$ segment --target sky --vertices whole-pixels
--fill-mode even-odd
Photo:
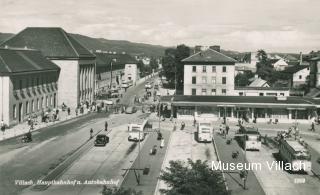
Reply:
[[[104,38],[112,40],[121,40],[167,46],[175,46],[179,44],[185,44],[189,46],[202,45],[208,46],[213,45],[220,45],[222,49],[241,51],[255,51],[262,48],[268,52],[292,52],[297,53],[301,51],[305,53],[315,50],[320,50],[320,17],[319,12],[320,0],[54,0],[0,0],[0,32],[17,33],[28,26],[43,27],[59,26],[71,33],[75,33],[97,38]]]

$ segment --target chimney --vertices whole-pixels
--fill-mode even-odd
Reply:
[[[194,53],[197,53],[201,51],[202,46],[200,45],[196,45],[194,49]]]
[[[218,45],[213,45],[215,46],[210,46],[209,48],[218,52],[220,52],[220,46]]]
[[[300,52],[300,54],[299,65],[302,65],[302,60],[303,62],[302,56],[302,52]]]

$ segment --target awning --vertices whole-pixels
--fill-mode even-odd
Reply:
[[[237,107],[234,105],[217,105],[217,107]]]

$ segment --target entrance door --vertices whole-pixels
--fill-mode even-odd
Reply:
[[[18,117],[19,123],[22,122],[22,115],[23,109],[23,105],[24,104],[20,103],[19,104]]]

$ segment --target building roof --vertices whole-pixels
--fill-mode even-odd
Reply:
[[[297,108],[316,107],[317,101],[310,98],[296,97],[287,97],[282,100],[277,99],[277,97],[267,96],[194,96],[188,95],[190,96],[174,96],[172,103],[173,105],[184,106],[204,105],[205,106],[211,105],[232,106],[240,106],[261,107],[265,108],[270,107],[275,107],[277,106],[289,109],[292,108]]]
[[[239,86],[235,86],[235,90],[256,90],[271,91],[289,91],[289,88],[287,87],[246,87],[248,86],[244,87],[240,86],[239,88]]]
[[[58,71],[60,70],[59,66],[58,66],[49,60],[44,57],[41,52],[37,50],[23,49],[0,49],[0,75],[8,75],[16,73],[27,72],[43,71],[48,70],[54,70]]]
[[[236,60],[223,54],[212,49],[208,49],[204,51],[201,51],[186,58],[181,61],[185,64],[196,64],[200,63],[201,64],[205,63],[220,64],[229,64],[234,65],[236,61]]]
[[[128,54],[118,54],[99,52],[95,52],[94,54],[96,57],[96,69],[97,73],[99,73],[109,71],[111,70],[111,62],[113,59],[112,68],[113,70],[124,69],[125,65],[128,64],[137,64],[137,63],[136,59]]]
[[[299,71],[309,67],[310,66],[303,65],[299,65],[297,66],[293,66],[289,67],[282,71],[282,72],[286,73],[293,74]]]
[[[2,47],[23,48],[28,47],[26,48],[37,49],[41,51],[45,57],[56,59],[65,58],[71,59],[88,58],[96,58],[93,54],[70,35],[61,28],[57,27],[28,27],[20,32],[16,35],[4,42],[0,46]]]
[[[252,83],[250,83],[249,87],[263,87],[266,83],[267,85],[267,81],[260,78],[256,78]]]

